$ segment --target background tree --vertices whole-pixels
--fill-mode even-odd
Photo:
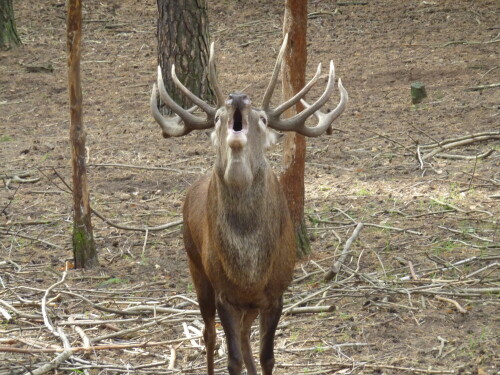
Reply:
[[[192,106],[191,102],[184,97],[173,83],[171,79],[171,65],[175,64],[177,75],[182,83],[196,95],[206,101],[211,102],[213,98],[213,93],[209,85],[207,71],[209,56],[209,38],[207,8],[207,0],[180,0],[176,1],[164,0],[157,0],[158,12],[157,34],[158,40],[158,62],[161,68],[166,88],[174,100],[185,108]]]
[[[310,245],[304,219],[304,179],[306,144],[305,137],[294,132],[288,132],[285,137],[283,162],[285,169],[280,178],[288,203],[292,219],[296,231],[299,255],[302,256],[310,252]],[[284,100],[287,100],[297,93],[305,84],[305,75],[307,56],[306,36],[307,32],[307,0],[285,0],[285,8],[283,34],[289,33],[289,46],[285,54],[282,69],[282,85]],[[303,105],[299,102],[293,107],[286,112],[284,116],[289,117],[303,110]]]
[[[85,157],[85,146],[86,134],[82,119],[82,94],[80,76],[80,64],[81,52],[80,47],[82,24],[81,0],[69,0],[68,5],[67,34],[68,62],[68,73],[70,108],[70,137],[72,154],[74,214],[73,235],[73,248],[75,268],[90,267],[98,263],[91,221],[91,213]]]
[[[14,47],[20,45],[21,41],[17,33],[15,22],[14,12],[12,4],[12,0],[0,0],[0,49],[6,49]]]

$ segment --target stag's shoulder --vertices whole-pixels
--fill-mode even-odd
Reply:
[[[186,196],[184,203],[183,213],[185,222],[189,222],[195,220],[199,220],[203,218],[203,213],[206,209],[207,203],[207,196],[208,188],[210,184],[210,175],[204,175],[196,181],[194,183],[187,191]]]

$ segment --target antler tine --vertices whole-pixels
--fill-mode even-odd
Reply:
[[[334,66],[331,60],[328,83],[324,92],[318,100],[311,105],[306,105],[306,109],[298,114],[288,119],[281,120],[271,112],[269,118],[269,126],[277,130],[288,131],[293,131],[309,137],[315,137],[321,135],[329,128],[331,124],[345,109],[348,99],[348,95],[346,90],[343,86],[341,81],[339,78],[338,86],[340,93],[340,101],[335,110],[329,113],[325,114],[317,111],[323,106],[330,96],[334,87]],[[317,125],[313,127],[307,127],[305,124],[306,119],[314,113],[319,120]]]
[[[157,87],[154,83],[151,95],[150,104],[151,112],[154,118],[158,123],[162,129],[163,136],[166,138],[173,137],[179,137],[188,134],[191,130],[183,124],[179,124],[179,117],[177,116],[173,118],[165,118],[160,112],[157,106]]]
[[[212,107],[207,103],[195,95],[185,86],[180,82],[176,74],[175,70],[175,66],[176,65],[172,64],[171,73],[172,79],[177,87],[196,105],[209,115],[207,116],[211,117],[215,116],[216,109]]]
[[[215,67],[215,61],[214,42],[212,42],[210,47],[209,66],[209,80],[215,93],[217,101],[217,108],[221,107],[224,103],[225,101],[224,96],[219,86]]]
[[[167,107],[169,107],[174,113],[180,117],[184,123],[184,125],[189,131],[197,129],[205,129],[210,128],[214,126],[214,120],[213,116],[208,113],[207,119],[204,120],[192,114],[187,110],[178,105],[169,95],[166,90],[164,85],[162,75],[161,68],[162,67],[158,66],[158,88],[160,95],[160,97]],[[173,135],[178,133],[175,130],[171,136],[181,136],[179,135]],[[153,112],[153,116],[155,115]],[[156,102],[155,105],[156,108]]]
[[[278,55],[272,75],[270,82],[267,88],[263,98],[262,105],[263,110],[267,112],[269,109],[270,101],[274,91],[281,66],[284,54],[286,50],[288,42],[288,33],[286,33],[284,37],[283,42]]]
[[[314,76],[300,91],[287,101],[283,103],[276,108],[271,111],[273,116],[279,117],[282,113],[295,104],[305,96],[314,85],[317,81],[321,72],[321,63],[320,63]]]
[[[335,110],[327,113],[324,113],[318,110],[314,112],[314,116],[318,119],[318,123],[317,127],[322,128],[325,126],[324,123],[330,124],[326,127],[326,133],[330,135],[332,134],[332,124],[335,119],[342,114],[345,108],[346,104],[348,100],[348,94],[346,90],[342,84],[340,77],[339,79],[338,86],[340,91],[341,99]],[[307,108],[311,107],[311,105],[307,103],[304,99],[301,99],[301,103]]]

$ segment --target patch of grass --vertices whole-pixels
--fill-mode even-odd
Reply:
[[[354,319],[352,315],[341,311],[339,311],[338,316],[339,314],[339,318],[345,321],[349,320],[352,321]]]
[[[479,346],[487,341],[486,332],[483,328],[479,336],[474,336],[472,333],[469,338],[469,349],[473,352],[475,352],[481,347]]]
[[[355,195],[360,197],[369,196],[371,195],[371,192],[368,190],[364,188],[360,188],[355,194]]]
[[[314,349],[314,351],[318,353],[321,353],[327,350],[326,349],[324,346],[320,345],[316,345]]]
[[[445,95],[442,91],[437,91],[433,93],[433,96],[436,101],[444,99]]]
[[[41,163],[42,162],[46,161],[49,157],[51,153],[49,152],[48,152],[43,155],[42,156],[40,159]]]
[[[384,252],[391,252],[393,250],[392,247],[391,242],[391,238],[389,235],[386,240],[386,243],[384,248]]]
[[[434,255],[439,256],[444,253],[448,253],[452,252],[457,249],[460,245],[459,243],[453,241],[445,240],[443,241],[437,242],[432,246],[431,250],[433,251]]]
[[[0,142],[9,142],[14,140],[13,137],[6,135],[0,137]]]
[[[108,279],[99,284],[98,287],[121,284],[128,283],[128,280],[117,277],[113,277],[113,278]]]
[[[141,265],[148,265],[149,263],[148,256],[147,258],[146,254],[141,254],[140,266]]]

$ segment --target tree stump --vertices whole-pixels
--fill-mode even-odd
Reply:
[[[423,99],[427,97],[426,89],[424,84],[420,82],[415,82],[411,84],[411,94],[412,104],[416,104],[420,103]]]

